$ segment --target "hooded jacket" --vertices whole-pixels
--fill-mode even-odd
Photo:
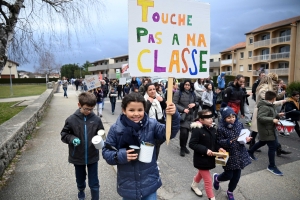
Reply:
[[[217,80],[218,84],[218,88],[220,89],[224,89],[225,87],[225,74],[227,73],[223,72],[218,76]]]
[[[74,114],[70,116],[65,120],[65,124],[61,132],[61,138],[62,142],[68,144],[69,150],[69,156],[68,161],[73,164],[80,165],[85,165],[94,163],[99,160],[99,150],[95,148],[91,141],[94,136],[97,135],[98,130],[104,129],[101,119],[92,112],[86,116],[81,113],[79,109],[77,109]],[[76,138],[80,138],[80,144],[75,147],[72,142]]]
[[[272,120],[276,118],[279,119],[279,116],[276,114],[275,105],[270,103],[270,102],[263,100],[262,100],[258,103],[257,108],[258,106],[257,122],[257,126],[261,142],[262,141],[271,141],[275,140],[275,125]]]
[[[224,107],[229,106],[234,107],[232,106],[235,105],[239,106],[241,114],[244,115],[244,92],[243,92],[241,87],[237,87],[234,83],[233,81],[232,83],[230,83],[228,87],[225,89],[222,104],[221,106]],[[232,104],[233,104],[233,105],[229,105]]]
[[[160,140],[165,141],[166,139],[165,135],[166,130],[164,125],[160,123],[155,119],[149,118],[145,112],[145,121],[142,128],[137,132],[135,132],[129,127],[125,127],[121,121],[122,114],[117,120],[116,123],[112,125],[107,136],[106,143],[115,147],[118,151],[111,150],[105,146],[102,150],[102,154],[107,163],[111,165],[117,165],[117,193],[124,198],[140,200],[143,197],[154,193],[162,184],[159,174],[155,157],[156,155],[156,147],[152,155],[152,161],[149,163],[144,163],[137,160],[128,162],[127,159],[126,148],[128,144],[138,140],[139,145],[143,141],[155,144],[155,140]],[[172,117],[171,138],[174,138],[179,130],[180,126],[180,116],[177,111]]]

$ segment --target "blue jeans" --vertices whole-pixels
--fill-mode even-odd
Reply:
[[[241,169],[238,169],[234,170],[226,170],[221,174],[217,177],[218,181],[227,181],[229,180],[228,190],[229,192],[233,192],[235,189],[239,181],[241,173]]]
[[[103,97],[102,104],[102,109],[104,109],[104,105],[105,97]]]
[[[63,87],[64,93],[64,97],[67,96],[67,87]]]
[[[87,176],[86,170],[86,166],[88,170],[88,184],[90,188],[92,197],[92,200],[99,200],[99,196],[100,190],[99,191],[100,186],[98,176],[98,162],[94,162],[96,163],[85,165],[75,165],[74,163],[75,168],[75,172],[77,185],[78,190],[84,190],[86,187],[86,174]]]
[[[116,102],[111,102],[111,107],[113,113],[115,110],[115,108]]]
[[[141,198],[141,200],[157,200],[157,196],[156,192],[153,193],[147,196]],[[124,199],[122,200],[134,200],[132,199],[122,198]]]
[[[276,134],[275,133],[276,140],[270,141],[259,141],[253,145],[253,146],[250,150],[249,148],[249,152],[253,154],[256,150],[263,146],[267,144],[268,146],[268,153],[269,163],[269,167],[274,167],[275,165],[275,153],[278,146],[279,145]]]

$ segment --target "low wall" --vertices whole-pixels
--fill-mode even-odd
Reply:
[[[52,98],[54,93],[57,92],[58,87],[57,83],[52,82],[52,87],[49,85],[48,89],[37,99],[34,102],[19,113],[9,120],[0,125],[0,177],[2,175],[9,164],[16,155],[18,150],[22,148],[26,140],[26,137],[34,131],[36,126],[37,122],[41,120]]]

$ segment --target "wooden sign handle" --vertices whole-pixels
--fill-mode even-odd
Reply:
[[[170,140],[171,134],[172,117],[172,115],[167,114],[166,119],[166,142],[168,146]],[[169,77],[168,79],[168,83],[167,87],[168,91],[167,96],[167,105],[171,103],[172,103],[173,93],[173,80],[174,78]]]

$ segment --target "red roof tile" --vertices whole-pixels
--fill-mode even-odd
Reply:
[[[247,47],[246,46],[246,42],[242,42],[238,43],[220,52],[223,53],[221,52],[226,52],[235,50],[243,48]]]
[[[268,24],[261,26],[247,33],[246,34],[246,35],[249,34],[258,32],[274,28],[282,26],[288,25],[292,23],[300,21],[300,16],[297,16],[295,17],[283,20]]]

